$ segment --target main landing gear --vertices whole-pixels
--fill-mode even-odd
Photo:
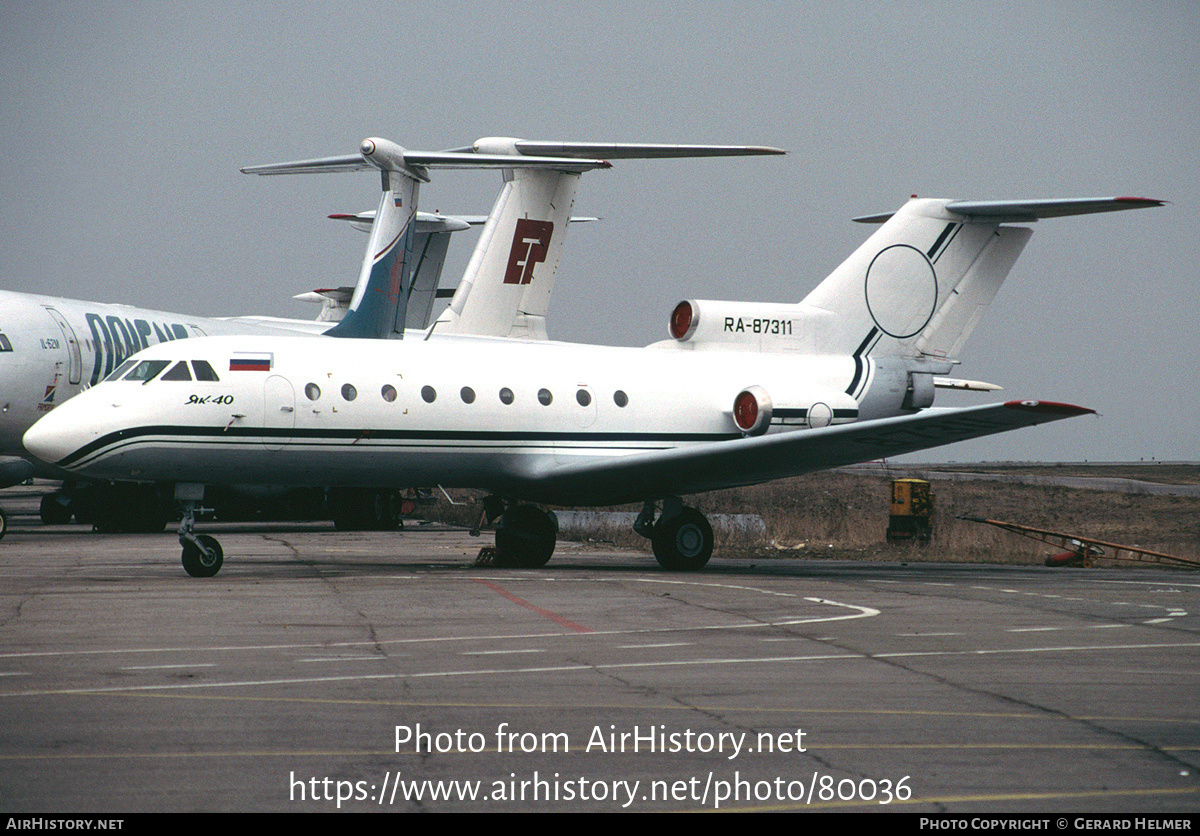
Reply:
[[[655,521],[654,517],[655,509],[654,503],[646,502],[634,524],[634,531],[650,539],[656,559],[663,568],[672,571],[695,571],[704,567],[711,557],[714,546],[714,538],[712,528],[705,516],[694,508],[682,505],[680,498],[672,496],[664,499],[662,515]]]
[[[712,528],[705,516],[695,508],[684,506],[679,497],[667,497],[663,502],[663,513],[655,520],[656,508],[653,502],[646,502],[634,525],[634,531],[650,539],[656,559],[663,568],[672,571],[695,571],[704,567],[711,557],[715,545]],[[525,568],[537,568],[545,565],[553,554],[557,535],[557,521],[553,514],[529,505],[516,504],[497,496],[490,496],[484,499],[484,509],[479,525],[471,533],[478,536],[483,523],[499,519],[496,532],[495,566]]]
[[[484,499],[483,521],[491,522],[498,517],[499,521],[495,531],[496,553],[494,565],[503,567],[538,568],[545,565],[553,554],[556,543],[558,525],[553,513],[544,511],[532,505],[509,503],[495,495]],[[472,533],[480,533],[477,527]]]
[[[182,510],[182,518],[178,534],[183,549],[181,558],[184,569],[191,577],[212,577],[218,573],[223,563],[223,551],[217,540],[209,535],[195,535],[194,530],[195,515],[197,508],[197,503],[203,498],[204,488],[203,484],[193,484],[181,483],[176,485],[175,497],[180,503]]]

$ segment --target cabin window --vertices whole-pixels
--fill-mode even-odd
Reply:
[[[587,389],[577,389],[576,398],[580,406],[586,407],[590,405],[592,398]]]
[[[553,400],[553,395],[548,389],[543,388],[538,391],[538,400],[542,405],[547,406],[551,404]]]
[[[506,405],[510,405],[515,401],[514,393],[507,386],[499,390],[499,400]]]
[[[474,402],[476,398],[476,394],[471,387],[464,386],[461,390],[460,395],[463,402],[467,404],[470,404]]]
[[[181,361],[163,374],[161,379],[165,381],[191,381],[191,374],[190,374],[187,361]]]
[[[195,380],[200,381],[219,382],[219,378],[215,371],[207,361],[203,360],[193,360],[192,365],[195,375]]]
[[[171,363],[170,361],[162,360],[147,360],[140,361],[124,379],[128,381],[140,381],[144,383],[149,382]]]
[[[0,351],[7,352],[13,351],[11,343],[8,337],[4,334],[0,334]]]
[[[356,388],[351,384],[347,383],[342,386],[341,391],[342,397],[347,401],[353,401],[357,396]]]
[[[319,399],[321,395],[321,389],[317,384],[309,382],[305,387],[305,396],[311,401],[315,401]]]
[[[628,403],[628,395],[622,390],[617,390],[614,394],[614,402],[619,407],[625,407]]]
[[[397,391],[391,384],[385,384],[381,390],[381,395],[384,401],[391,403],[395,401],[397,397]]]
[[[431,386],[426,385],[422,388],[421,393],[422,399],[427,403],[433,403],[437,396],[436,390]]]

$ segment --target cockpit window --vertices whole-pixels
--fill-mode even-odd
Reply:
[[[191,381],[191,376],[188,367],[187,361],[181,361],[161,376],[163,381]]]
[[[149,382],[169,365],[171,361],[161,360],[147,360],[139,362],[133,370],[126,375],[123,379],[127,381],[134,381]]]
[[[119,365],[116,370],[111,373],[106,379],[109,380],[116,380],[121,378],[127,371],[139,362],[135,360],[127,360]]]
[[[201,381],[219,382],[219,378],[215,371],[207,361],[203,360],[193,360],[192,364],[195,374],[195,380]]]

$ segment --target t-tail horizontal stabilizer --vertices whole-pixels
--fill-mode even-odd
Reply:
[[[1090,198],[977,201],[949,201],[945,209],[960,215],[977,218],[986,218],[996,222],[1034,222],[1043,218],[1121,211],[1142,208],[1152,208],[1165,205],[1166,201],[1135,197],[1104,197]],[[870,224],[884,223],[896,213],[889,212],[852,218],[856,222]]]
[[[362,142],[359,153],[247,167],[242,172],[263,175],[381,170],[383,192],[360,273],[346,316],[325,334],[329,336],[391,338],[403,337],[420,254],[414,223],[420,182],[429,182],[429,168],[500,168],[508,184],[484,228],[479,246],[452,302],[453,315],[443,330],[468,334],[544,336],[544,316],[579,173],[612,166],[601,155],[615,159],[780,154],[782,150],[758,146],[733,146],[541,142],[502,137],[482,138],[468,148],[429,152],[405,149],[385,139],[369,138]],[[465,303],[473,287],[493,281],[513,286],[503,292],[477,293],[469,308]],[[509,186],[518,183],[514,200]],[[557,220],[559,234],[552,234]]]
[[[579,180],[578,173],[552,166],[534,169],[515,169],[505,174],[505,182],[450,306],[439,318],[430,332],[546,339],[545,319],[555,282],[564,239]],[[781,149],[760,146],[690,145],[540,141],[494,137],[479,140],[469,149],[482,154],[555,156],[567,159],[653,159],[783,154]]]
[[[347,313],[338,324],[325,333],[329,336],[364,338],[397,338],[403,336],[409,299],[418,262],[432,247],[444,256],[444,240],[431,237],[419,242],[415,220],[420,183],[429,181],[428,168],[510,168],[551,165],[574,172],[610,166],[602,160],[566,160],[555,158],[498,156],[474,153],[409,151],[385,139],[369,138],[362,142],[359,154],[319,158],[243,168],[242,172],[263,175],[353,171],[377,169],[382,173],[382,195],[375,217],[361,270]]]

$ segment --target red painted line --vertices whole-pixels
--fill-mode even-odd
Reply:
[[[577,624],[555,613],[537,606],[511,593],[499,586],[481,579],[473,579],[474,581],[487,587],[513,602],[553,621],[563,627],[574,631],[583,633],[592,632],[591,629]]]

